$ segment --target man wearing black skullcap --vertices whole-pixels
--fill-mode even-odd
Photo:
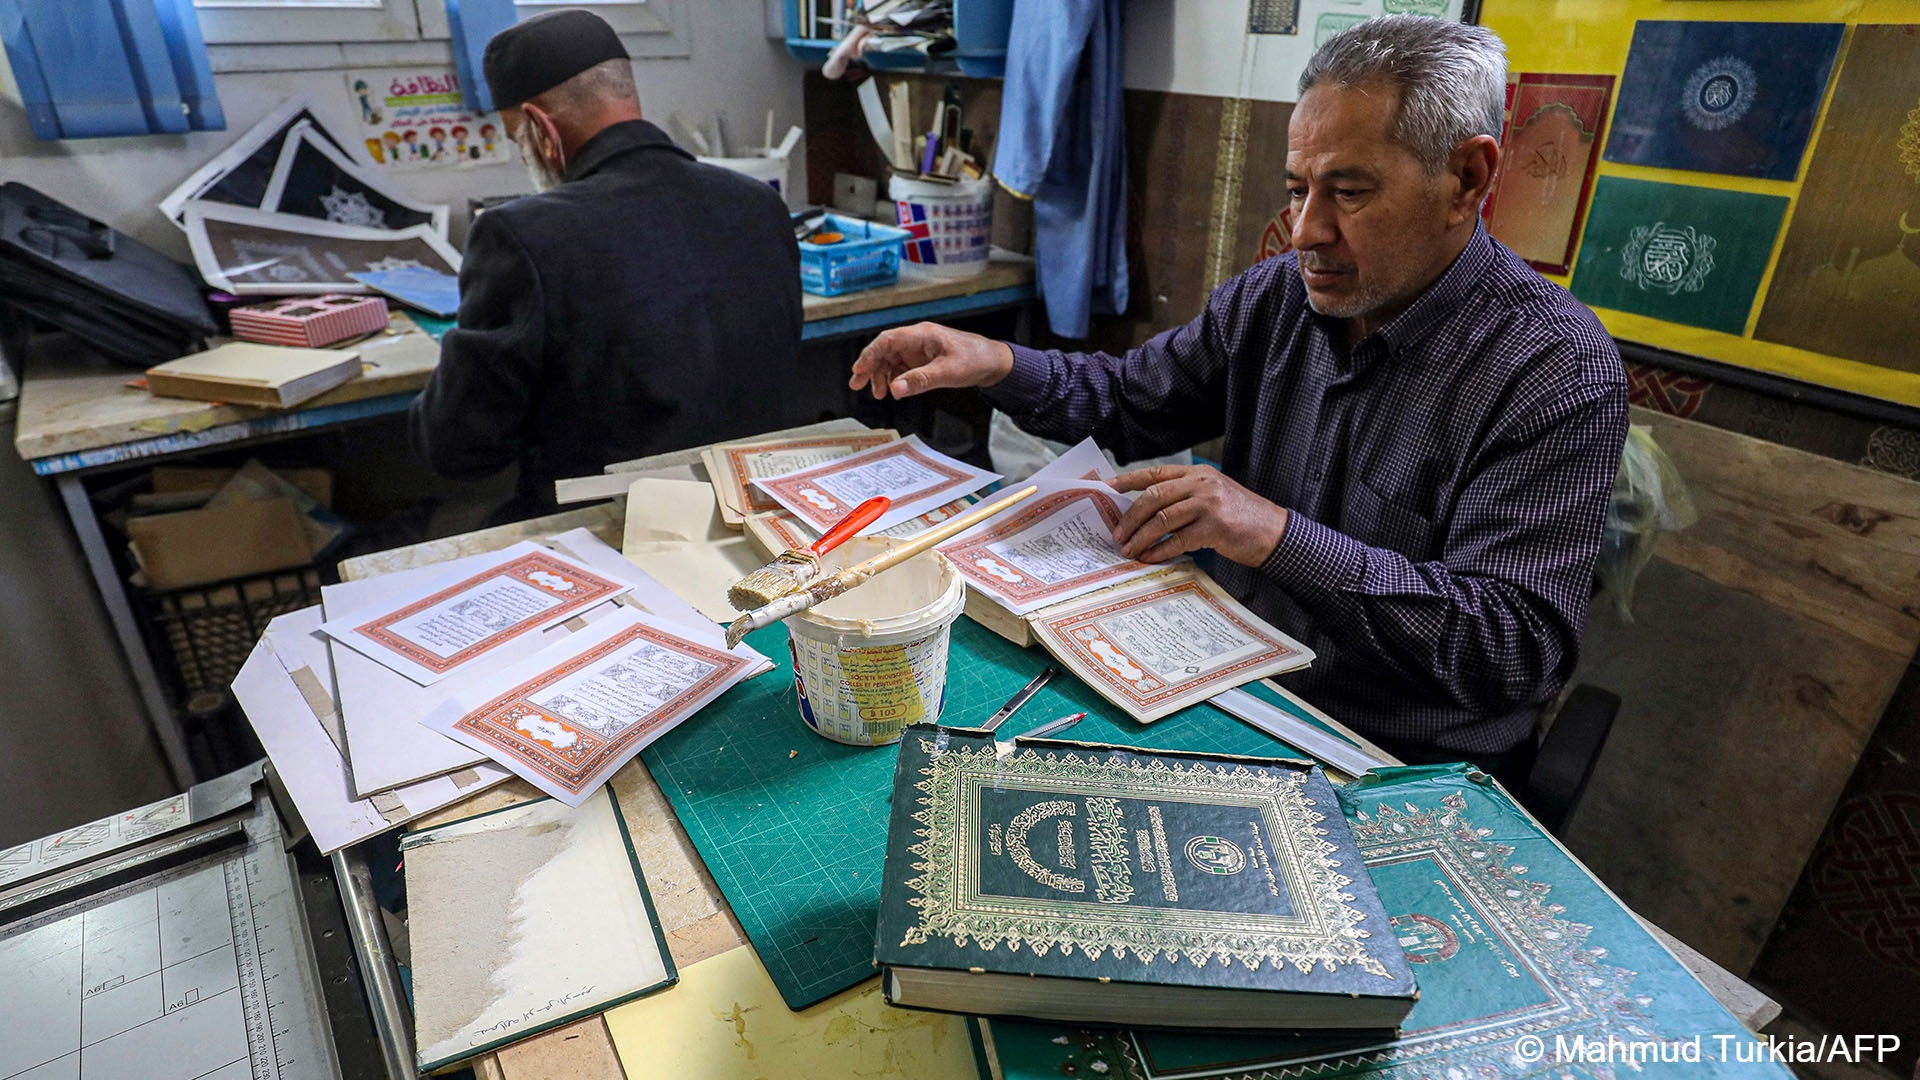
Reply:
[[[611,28],[591,12],[569,10],[540,15],[495,35],[484,52],[484,74],[508,132],[520,149],[539,193],[498,206],[472,223],[461,277],[458,325],[444,336],[439,366],[409,414],[411,442],[436,472],[457,479],[481,479],[518,460],[518,493],[492,520],[514,520],[552,510],[555,478],[599,473],[607,463],[789,426],[801,321],[797,250],[783,201],[769,185],[695,161],[642,116],[628,54]]]

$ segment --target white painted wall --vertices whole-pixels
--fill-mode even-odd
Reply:
[[[340,70],[222,74],[216,80],[229,128],[221,132],[41,142],[32,135],[4,56],[0,53],[0,180],[25,183],[184,261],[190,258],[184,236],[156,208],[160,199],[281,101],[304,92],[312,98],[317,116],[350,146],[357,144],[357,109]],[[722,109],[729,123],[729,136],[759,139],[768,108],[775,111],[777,133],[802,123],[801,66],[768,34],[764,6],[741,0],[685,0],[689,17],[689,57],[634,61],[644,114],[659,124],[677,110],[697,118]],[[469,169],[387,174],[400,194],[454,205],[455,241],[463,239],[467,198],[530,191],[524,169],[518,163]],[[791,176],[804,177],[803,151],[797,151]]]
[[[1463,0],[1300,0],[1298,34],[1247,34],[1249,0],[1130,0],[1125,6],[1125,85],[1131,89],[1294,102],[1299,74],[1315,48],[1315,36],[1323,17],[1330,17],[1326,30],[1351,17],[1370,17],[1391,11],[1460,16]]]

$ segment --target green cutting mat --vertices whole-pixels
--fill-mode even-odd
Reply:
[[[642,754],[788,1005],[798,1010],[870,977],[896,747],[854,748],[829,741],[806,729],[797,712],[785,627],[777,624],[750,635],[747,643],[778,663],[777,669],[736,687]],[[1154,748],[1267,756],[1298,756],[1293,749],[1209,705],[1196,706],[1148,725],[1135,722],[1064,669],[997,732],[1007,739],[1057,717],[1084,709],[1089,715],[1060,738]],[[1051,660],[1042,649],[1021,649],[963,617],[953,625],[944,723],[956,726],[982,723]],[[1315,725],[1319,723],[1263,687],[1248,689]]]

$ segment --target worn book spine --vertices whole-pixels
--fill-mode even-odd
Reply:
[[[1037,640],[1026,617],[1014,613],[988,595],[969,585],[966,594],[964,613],[975,622],[999,636],[1023,648],[1034,644]]]
[[[899,754],[883,884],[876,959],[881,965],[1013,973],[1179,986],[1286,991],[1414,999],[1416,986],[1323,773],[1307,762],[1143,751],[1085,744],[1040,741],[1003,749],[989,733],[916,724],[908,729]]]

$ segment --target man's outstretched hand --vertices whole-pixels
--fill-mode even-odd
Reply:
[[[991,387],[1006,378],[1012,369],[1013,353],[1006,343],[926,322],[885,331],[864,349],[853,365],[849,385],[854,391],[869,387],[874,398],[902,398],[939,388]]]
[[[1260,566],[1276,548],[1287,526],[1289,511],[1263,498],[1211,467],[1163,465],[1123,473],[1111,482],[1119,492],[1142,492],[1116,526],[1113,537],[1127,557],[1158,564],[1192,551],[1211,548],[1225,558],[1249,566]]]

